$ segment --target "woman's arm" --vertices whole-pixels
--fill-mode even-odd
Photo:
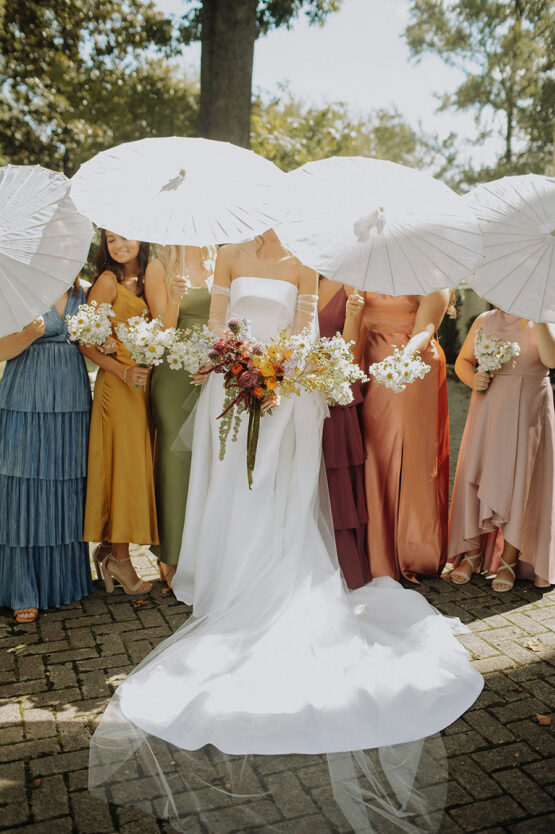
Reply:
[[[295,320],[293,325],[292,332],[299,335],[304,329],[313,327],[318,315],[318,273],[307,267],[301,265],[297,273],[298,291],[295,314]]]
[[[44,334],[45,328],[45,323],[42,316],[34,320],[22,330],[16,333],[0,338],[0,361],[11,359],[21,354],[27,347]]]
[[[412,353],[424,351],[428,346],[432,337],[439,327],[442,321],[448,306],[449,300],[449,290],[440,290],[423,297],[420,301],[416,316],[412,334],[407,346]]]
[[[209,326],[212,332],[219,336],[223,334],[226,326],[230,287],[232,278],[232,265],[234,245],[225,245],[219,249],[216,258],[209,316]]]
[[[87,302],[89,304],[95,300],[98,304],[107,303],[112,305],[117,297],[117,281],[113,273],[108,272],[104,272],[97,279],[91,288],[88,295]],[[97,347],[80,345],[80,350],[82,354],[94,362],[102,368],[112,373],[119,378],[123,380],[123,375],[127,366],[110,356],[103,354]]]
[[[365,302],[364,296],[356,290],[350,287],[344,286],[347,297],[345,323],[342,334],[345,341],[357,343],[360,335],[360,331]]]
[[[218,250],[215,265],[214,276],[211,294],[211,300],[208,324],[210,331],[218,336],[222,336],[226,328],[232,270],[231,269],[233,245],[229,244],[222,247]],[[209,376],[205,373],[200,372],[191,375],[194,385],[203,385]]]
[[[468,333],[461,349],[455,363],[455,372],[461,381],[473,390],[481,391],[485,391],[489,385],[491,378],[489,374],[484,372],[475,373],[476,359],[474,353],[474,339],[476,330],[481,324],[484,314],[482,314],[473,323]]]
[[[555,367],[555,326],[545,323],[534,323],[534,328],[538,346],[539,353],[541,361],[546,367],[551,369]]]
[[[187,290],[187,285],[184,278],[175,276],[170,282],[170,288],[168,292],[164,267],[159,259],[153,259],[146,268],[144,284],[145,290],[145,299],[150,311],[152,318],[162,317],[164,329],[175,328],[178,320],[180,300]]]

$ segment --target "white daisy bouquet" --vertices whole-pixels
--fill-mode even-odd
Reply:
[[[406,347],[399,347],[392,345],[393,353],[380,362],[370,365],[368,371],[374,378],[374,382],[379,385],[383,385],[396,393],[403,391],[407,385],[412,383],[418,379],[422,379],[432,368],[418,356],[414,354]]]
[[[498,337],[493,337],[485,333],[482,327],[478,327],[475,332],[474,343],[474,354],[478,364],[478,372],[483,372],[487,373],[500,370],[507,362],[513,360],[513,364],[516,359],[520,354],[520,345],[516,342],[512,342],[506,341]]]
[[[217,338],[210,330],[208,325],[194,327],[186,330],[171,329],[171,341],[165,359],[171,369],[176,370],[184,369],[190,374],[194,374],[209,363],[208,352]]]
[[[136,316],[116,325],[116,333],[119,340],[129,352],[131,358],[137,366],[146,367],[159,365],[163,362],[164,357],[171,345],[173,336],[171,330],[164,330],[160,319],[148,320],[146,311],[140,316]]]
[[[281,395],[299,394],[301,389],[312,391],[319,391],[330,405],[348,405],[353,399],[351,385],[356,382],[367,382],[368,378],[358,365],[353,362],[350,346],[339,333],[332,337],[322,337],[315,341],[310,340],[308,332],[290,337],[285,330],[278,341],[285,340],[285,348],[290,355],[283,363],[284,377],[279,387]]]
[[[66,314],[65,318],[70,341],[77,341],[86,346],[102,345],[112,333],[112,325],[111,318],[115,317],[111,305],[107,303],[98,304],[94,300],[87,304],[79,305],[77,313],[71,316]]]

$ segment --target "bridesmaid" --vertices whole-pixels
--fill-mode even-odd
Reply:
[[[330,416],[323,423],[323,448],[339,564],[348,587],[354,589],[362,586],[370,580],[366,544],[367,511],[364,489],[364,449],[357,408],[363,400],[359,385],[353,385],[354,401],[348,406],[330,407]],[[318,304],[320,336],[332,337],[339,331],[346,341],[358,341],[365,298],[349,288],[321,276],[319,282],[319,299]]]
[[[201,390],[193,384],[187,370],[174,371],[165,363],[153,369],[150,392],[153,421],[157,432],[156,502],[160,545],[152,548],[159,559],[161,575],[170,585],[178,563],[183,529],[191,458],[190,450],[175,454],[171,448],[183,423],[190,414]],[[185,329],[207,323],[210,306],[210,295],[207,285],[212,273],[206,266],[208,252],[197,247],[185,247],[186,280],[181,275],[182,247],[166,246],[161,249],[160,258],[150,262],[145,272],[145,299],[153,317],[162,316],[165,326]]]
[[[386,575],[398,579],[400,574],[414,582],[419,575],[437,576],[446,562],[449,471],[449,438],[445,356],[435,334],[449,306],[450,314],[454,314],[453,300],[448,291],[439,291],[426,296],[407,295],[395,297],[367,292],[360,338],[364,369],[391,354],[393,346],[409,346],[413,353],[419,353],[432,370],[422,379],[409,384],[401,394],[369,382],[362,408],[363,437],[366,452],[365,479],[369,523],[367,539],[370,571],[373,578]]]
[[[108,592],[113,591],[113,581],[117,579],[127,594],[148,593],[153,585],[138,578],[129,556],[129,543],[144,544],[158,544],[158,539],[154,492],[153,447],[148,388],[150,370],[135,365],[123,345],[112,336],[102,348],[81,348],[84,354],[100,366],[95,385],[91,422],[84,537],[88,541],[102,542],[95,551],[95,560]],[[127,239],[102,229],[100,245],[95,264],[96,275],[87,300],[112,304],[115,316],[114,325],[142,314],[147,308],[143,295],[144,277],[149,255],[149,244]]]
[[[63,295],[51,309],[20,332],[0,339],[0,360],[8,360],[0,386],[0,605],[12,608],[18,624],[35,621],[39,610],[63,605],[82,598],[92,591],[88,547],[82,540],[90,408],[90,384],[84,361],[76,343],[69,342],[65,314],[73,315],[85,298],[77,280],[71,290]]]
[[[520,578],[533,579],[537,587],[546,587],[555,582],[555,505],[554,482],[555,418],[548,369],[555,367],[555,329],[550,325],[533,323],[494,309],[479,316],[470,329],[455,365],[457,376],[474,391],[460,449],[452,500],[449,530],[449,559],[458,566],[450,575],[455,584],[465,584],[473,573],[483,569],[497,572],[491,588],[498,592],[508,592],[513,586],[517,572]],[[475,373],[474,337],[477,327],[482,327],[488,335],[519,343],[521,350],[519,357],[493,374]]]

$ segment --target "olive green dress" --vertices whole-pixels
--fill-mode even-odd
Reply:
[[[191,452],[174,453],[171,448],[181,427],[191,412],[198,398],[201,389],[192,384],[190,376],[186,370],[175,371],[164,363],[153,368],[150,388],[152,417],[157,433],[158,454],[155,485],[158,525],[159,545],[151,548],[162,562],[169,565],[177,565],[180,553],[189,479]],[[177,328],[186,329],[207,323],[210,305],[209,289],[192,287],[181,300]]]

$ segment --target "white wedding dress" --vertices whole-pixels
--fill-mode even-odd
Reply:
[[[220,765],[225,757],[282,754],[328,754],[335,797],[356,831],[373,831],[373,811],[407,831],[424,831],[425,823],[413,823],[426,812],[416,783],[421,745],[405,745],[435,734],[455,720],[476,700],[483,682],[453,634],[455,621],[444,618],[417,593],[384,576],[356,591],[346,591],[338,566],[322,465],[321,434],[327,407],[318,394],[284,399],[276,411],[262,418],[252,491],[247,487],[245,418],[235,443],[229,437],[224,460],[219,460],[218,418],[223,404],[222,377],[213,373],[203,387],[195,419],[192,463],[181,557],[173,585],[177,598],[194,605],[192,618],[142,662],[119,688],[94,735],[91,750],[90,787],[121,803],[151,802],[151,813],[169,817],[176,829],[185,831],[192,795],[224,789],[212,771],[211,746],[217,748]],[[254,335],[264,342],[294,321],[297,291],[291,283],[245,276],[232,281],[229,315],[249,318]],[[394,796],[386,800],[382,776],[375,773],[376,763],[386,771],[386,781]],[[361,787],[352,762],[356,760],[370,786]],[[247,801],[234,781],[235,802]],[[426,830],[437,828],[437,814]],[[378,750],[373,757],[359,751]]]

